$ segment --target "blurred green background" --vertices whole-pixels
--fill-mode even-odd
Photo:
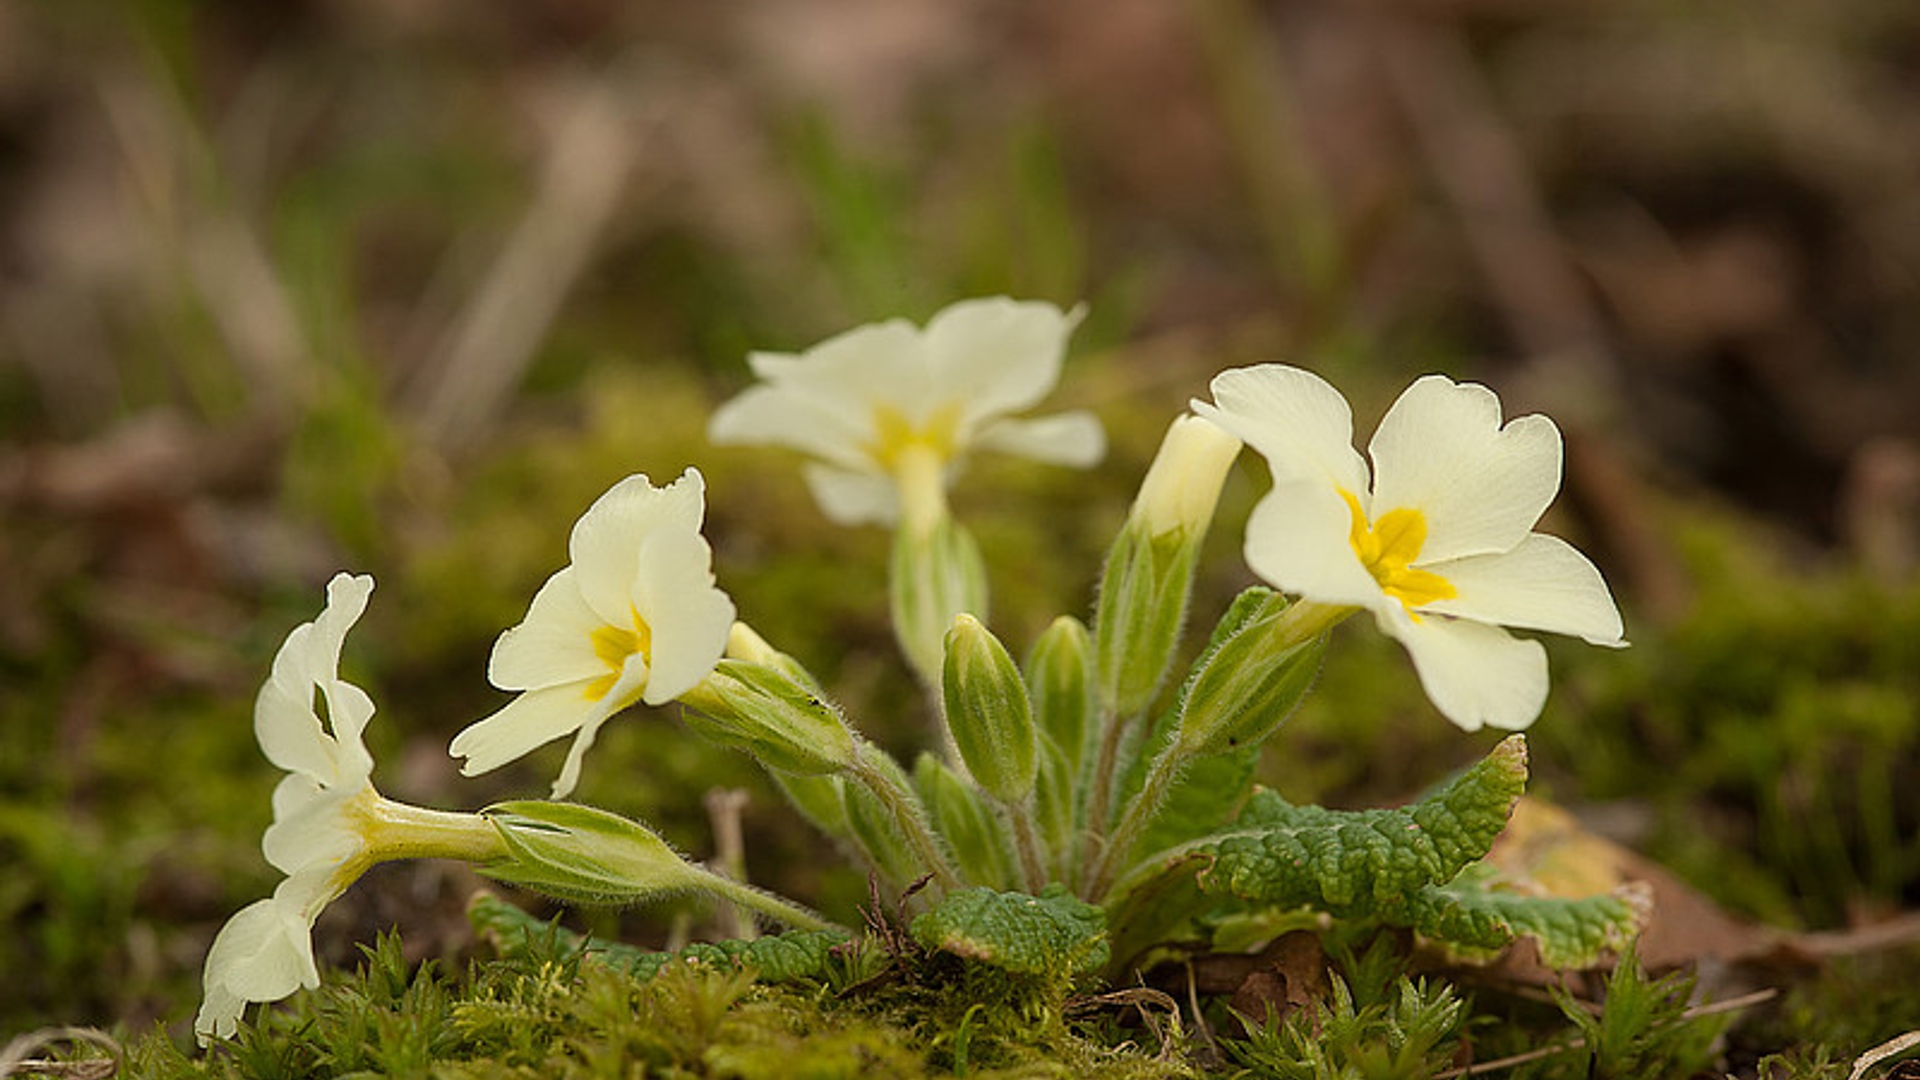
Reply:
[[[910,754],[925,725],[884,623],[884,534],[825,525],[787,456],[709,447],[704,417],[745,382],[748,349],[798,349],[855,324],[994,293],[1090,305],[1051,407],[1096,408],[1114,448],[1094,475],[979,459],[955,495],[995,571],[995,628],[1020,652],[1056,612],[1088,613],[1095,569],[1164,426],[1219,368],[1278,357],[1318,369],[1354,398],[1363,433],[1409,378],[1434,369],[1494,385],[1512,412],[1548,411],[1568,437],[1567,489],[1547,525],[1594,555],[1620,595],[1635,648],[1622,655],[1555,643],[1556,693],[1535,733],[1537,787],[1671,865],[1733,911],[1789,926],[1864,926],[1920,902],[1920,302],[1920,7],[1892,0],[1695,5],[1647,0],[1192,0],[788,0],[708,5],[655,2],[0,0],[0,926],[0,1035],[49,1022],[184,1026],[198,1000],[198,965],[218,924],[275,880],[257,850],[276,774],[251,741],[250,701],[284,632],[315,613],[335,569],[373,573],[380,583],[345,666],[376,698],[376,783],[394,797],[454,808],[543,792],[559,750],[472,782],[457,778],[446,738],[505,699],[485,683],[487,648],[564,556],[567,527],[595,495],[628,472],[706,471],[717,574],[749,620],[816,670],[880,742]],[[1435,715],[1395,646],[1349,626],[1314,704],[1271,747],[1266,778],[1292,796],[1348,805],[1405,795],[1486,749]],[[712,853],[704,790],[743,786],[751,876],[849,918],[864,885],[822,859],[751,766],[640,710],[606,729],[578,797],[653,821],[686,852]],[[334,962],[393,923],[415,957],[463,951],[464,869],[411,864],[381,868],[326,914],[316,940]],[[1265,483],[1251,458],[1230,483],[1195,610],[1207,622],[1249,578],[1237,555],[1241,520]],[[590,913],[583,925],[657,944],[674,912]]]

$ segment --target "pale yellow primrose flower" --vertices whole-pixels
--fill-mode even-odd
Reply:
[[[1567,634],[1603,646],[1624,646],[1621,618],[1600,572],[1577,550],[1558,538],[1531,531],[1558,491],[1562,466],[1561,433],[1544,415],[1522,416],[1502,425],[1499,399],[1489,388],[1433,375],[1415,381],[1387,412],[1368,447],[1374,469],[1352,448],[1352,411],[1338,391],[1315,375],[1291,366],[1269,364],[1223,372],[1210,384],[1216,403],[1193,402],[1193,410],[1237,436],[1268,459],[1275,487],[1255,508],[1247,526],[1245,555],[1253,571],[1284,592],[1327,606],[1363,608],[1408,651],[1430,700],[1462,729],[1527,727],[1537,716],[1548,692],[1547,662],[1539,642],[1511,637],[1503,627]]]
[[[1002,451],[1051,463],[1083,467],[1097,462],[1106,449],[1102,427],[1090,413],[1076,411],[1032,419],[1009,418],[1037,404],[1058,382],[1067,337],[1081,317],[1081,309],[1065,312],[1050,304],[997,297],[957,302],[934,315],[923,330],[900,318],[863,326],[824,341],[799,355],[755,352],[748,363],[761,382],[721,406],[710,420],[709,437],[718,444],[786,445],[812,456],[804,477],[826,516],[841,524],[912,522],[929,501],[936,507],[964,455],[976,449]]]
[[[319,983],[310,940],[311,928],[320,911],[360,875],[363,840],[353,820],[360,805],[377,797],[369,780],[373,762],[361,739],[375,706],[361,689],[338,678],[337,668],[343,637],[364,611],[374,583],[371,577],[339,574],[327,585],[328,606],[315,621],[294,628],[279,651],[255,704],[255,733],[268,759],[290,773],[273,792],[274,820],[262,842],[271,864],[288,875],[271,898],[256,902],[235,915],[218,934],[208,954],[204,977],[205,997],[194,1027],[201,1040],[232,1035],[245,1002],[275,1000]],[[324,718],[316,708],[316,700],[324,704]]]
[[[488,677],[497,688],[522,692],[511,704],[459,732],[449,747],[468,777],[493,770],[571,732],[576,736],[552,795],[561,799],[576,785],[583,756],[606,719],[638,701],[657,706],[678,697],[709,675],[724,651],[736,611],[730,599],[714,585],[710,548],[700,533],[704,512],[704,480],[690,467],[676,482],[656,489],[645,475],[629,476],[601,496],[575,524],[569,542],[570,565],[553,574],[536,594],[522,623],[502,633],[492,652]]]

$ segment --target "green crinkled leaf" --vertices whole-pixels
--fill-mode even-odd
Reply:
[[[1423,889],[1453,880],[1468,865],[1484,856],[1505,824],[1527,778],[1525,739],[1515,734],[1438,792],[1406,807],[1381,810],[1340,811],[1294,806],[1269,791],[1256,793],[1232,830],[1191,846],[1214,860],[1197,879],[1204,892],[1278,906],[1309,905],[1337,916],[1378,916],[1396,921]]]
[[[745,941],[732,940],[715,943],[696,943],[676,952],[659,952],[589,938],[535,917],[499,897],[484,892],[476,895],[468,906],[468,917],[476,932],[493,940],[503,955],[516,956],[536,942],[551,940],[557,951],[570,955],[578,954],[642,980],[650,979],[668,964],[679,959],[731,970],[751,968],[762,982],[828,981],[836,969],[835,951],[853,939],[836,931],[797,931]]]
[[[1110,957],[1103,911],[1071,895],[1063,885],[1053,884],[1037,895],[977,888],[953,892],[935,908],[912,920],[911,934],[923,947],[944,951],[1020,974],[1066,974],[1086,972],[1102,967]]]
[[[1513,890],[1493,867],[1483,863],[1470,866],[1451,882],[1423,890],[1413,901],[1411,926],[1420,933],[1448,945],[1473,950],[1496,951],[1529,936],[1536,941],[1542,963],[1554,968],[1590,967],[1605,954],[1623,952],[1642,927],[1646,906],[1635,895],[1617,892],[1576,899],[1531,896]]]

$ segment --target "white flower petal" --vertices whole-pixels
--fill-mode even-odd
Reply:
[[[197,1041],[202,1048],[209,1047],[214,1040],[231,1038],[237,1031],[246,1002],[227,988],[223,981],[205,987],[202,1004],[196,1016],[194,1027]]]
[[[325,734],[313,707],[314,686],[310,683],[282,680],[277,670],[261,688],[255,704],[254,725],[257,740],[268,760],[283,770],[300,773],[319,779],[334,776],[338,771],[337,744]],[[293,632],[299,634],[309,628],[303,624]],[[296,644],[290,635],[288,646]]]
[[[656,705],[675,699],[710,673],[724,652],[736,611],[730,598],[713,584],[710,548],[698,533],[671,531],[654,534],[643,544],[632,600],[633,607],[651,630],[651,671],[647,673],[643,701]]]
[[[935,314],[928,322],[921,340],[929,376],[935,384],[937,401],[957,403],[962,408],[963,429],[972,428],[992,417],[1021,411],[1039,402],[1057,384],[1068,338],[1084,314],[1082,307],[1065,313],[1051,303],[996,297],[960,301]]]
[[[1501,428],[1499,398],[1479,384],[1456,384],[1444,376],[1432,375],[1414,381],[1384,416],[1369,448],[1374,464],[1373,517],[1401,508],[1418,509],[1425,515],[1428,533],[1417,564],[1509,550],[1526,536],[1556,495],[1561,480],[1562,448],[1560,433],[1549,418],[1537,415],[1519,417]]]
[[[599,729],[612,715],[638,699],[650,676],[645,657],[638,654],[628,656],[620,677],[601,701],[601,706],[581,724],[567,755],[560,774],[552,786],[550,798],[561,799],[569,795],[577,784],[585,752],[593,745]]]
[[[803,470],[803,477],[812,495],[824,514],[836,524],[847,526],[869,524],[887,526],[898,520],[900,509],[898,493],[893,481],[885,476],[842,469],[820,464],[809,464]]]
[[[870,469],[876,467],[863,448],[876,440],[873,409],[863,400],[853,400],[844,395],[825,403],[814,394],[800,392],[781,384],[763,384],[748,388],[716,409],[709,421],[708,438],[718,445],[775,445],[788,447],[850,469]]]
[[[607,663],[596,654],[591,635],[605,624],[597,612],[583,599],[575,569],[570,566],[553,574],[536,594],[522,623],[503,632],[496,642],[489,661],[488,678],[493,685],[504,690],[526,690],[595,678],[607,674]]]
[[[304,773],[325,784],[356,783],[370,774],[372,763],[361,738],[375,708],[371,700],[361,689],[338,678],[337,665],[345,635],[363,612],[373,587],[372,577],[338,574],[328,585],[328,605],[314,621],[295,627],[276,654],[269,677],[255,701],[255,735],[268,759],[285,770]],[[325,725],[316,710],[316,694],[326,703],[327,715]]]
[[[1443,616],[1389,617],[1376,618],[1382,630],[1399,640],[1409,653],[1428,697],[1444,716],[1466,731],[1488,726],[1509,730],[1523,729],[1536,720],[1548,694],[1548,675],[1545,651],[1537,641],[1515,638],[1496,626]]]
[[[1003,452],[1053,464],[1083,468],[1097,464],[1105,454],[1106,442],[1103,426],[1091,412],[1077,410],[1070,412],[1028,419],[1004,418],[993,421],[982,428],[973,444],[975,448]]]
[[[346,634],[364,613],[374,586],[374,579],[369,575],[337,573],[327,585],[327,605],[315,622],[315,637],[324,650],[316,655],[316,660],[323,660],[325,673],[329,675],[336,671],[343,642]]]
[[[465,759],[460,770],[464,776],[475,776],[503,766],[552,741],[578,730],[582,725],[604,715],[602,697],[591,695],[589,680],[525,691],[497,712],[468,726],[455,736],[449,747],[450,755]]]
[[[728,441],[792,446],[851,468],[867,458],[865,447],[877,438],[875,406],[886,406],[912,422],[924,421],[941,403],[941,388],[926,364],[921,332],[906,320],[894,319],[854,328],[819,343],[800,355],[751,353],[748,365],[774,395],[747,416],[730,418],[721,429]]]
[[[229,1038],[235,1033],[243,1007],[249,1001],[272,1001],[287,996],[303,985],[311,963],[310,930],[300,923],[298,914],[272,897],[255,902],[234,915],[220,930],[208,952],[203,979],[205,996],[194,1027],[203,1045],[211,1038]]]
[[[1243,440],[1266,458],[1276,482],[1313,478],[1354,494],[1364,505],[1369,487],[1366,463],[1352,446],[1351,408],[1337,390],[1316,375],[1298,368],[1279,364],[1264,364],[1221,372],[1209,384],[1216,403],[1193,400],[1191,409]]]
[[[655,488],[644,473],[627,477],[605,492],[575,524],[568,547],[583,600],[609,625],[626,626],[632,621],[627,601],[637,569],[639,547],[646,536],[659,529],[681,529],[698,532],[704,515],[704,481],[697,469],[689,468],[679,479],[663,488]]]
[[[364,744],[364,732],[375,710],[374,702],[365,691],[351,683],[337,679],[321,687],[328,707],[327,723],[333,734],[336,757],[336,771],[327,781],[335,785],[355,785],[370,775],[373,761]]]
[[[338,865],[349,860],[362,849],[362,840],[348,815],[353,802],[371,787],[363,787],[355,791],[338,791],[317,787],[306,777],[294,775],[284,778],[273,793],[274,820],[262,837],[262,850],[271,865],[289,875],[320,865]]]
[[[1459,596],[1423,606],[1422,611],[1443,613],[1506,626],[1577,636],[1595,645],[1624,646],[1622,619],[1600,571],[1580,552],[1558,537],[1530,533],[1513,551],[1450,561],[1430,568],[1454,586]]]
[[[1254,507],[1246,529],[1245,558],[1254,572],[1281,591],[1323,603],[1374,608],[1390,602],[1354,552],[1350,539],[1351,514],[1342,497],[1324,483],[1312,479],[1279,483]]]

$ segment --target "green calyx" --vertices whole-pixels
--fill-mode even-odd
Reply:
[[[1093,693],[1092,639],[1088,628],[1077,619],[1064,615],[1057,618],[1033,645],[1026,666],[1027,686],[1036,723],[1060,750],[1071,772],[1077,773],[1088,752],[1097,706]]]
[[[1117,536],[1107,556],[1100,585],[1093,629],[1097,686],[1103,706],[1121,717],[1136,714],[1149,706],[1160,689],[1173,662],[1185,620],[1194,571],[1204,530],[1178,528],[1156,535],[1132,521]]]
[[[714,742],[744,750],[772,769],[799,775],[836,774],[851,766],[856,753],[854,737],[836,710],[813,689],[778,667],[737,659],[721,659],[708,677],[677,699],[684,705],[683,718],[692,730]]]
[[[482,811],[506,844],[508,857],[477,867],[489,876],[573,902],[599,905],[632,903],[683,891],[700,885],[701,874],[647,828],[612,813],[577,804],[526,800],[499,803]]]
[[[1195,757],[1222,753],[1262,743],[1292,714],[1315,683],[1324,659],[1326,640],[1323,626],[1298,616],[1307,605],[1291,605],[1278,594],[1245,597],[1251,610],[1244,622],[1216,645],[1198,665],[1184,691],[1176,737],[1180,756]]]

